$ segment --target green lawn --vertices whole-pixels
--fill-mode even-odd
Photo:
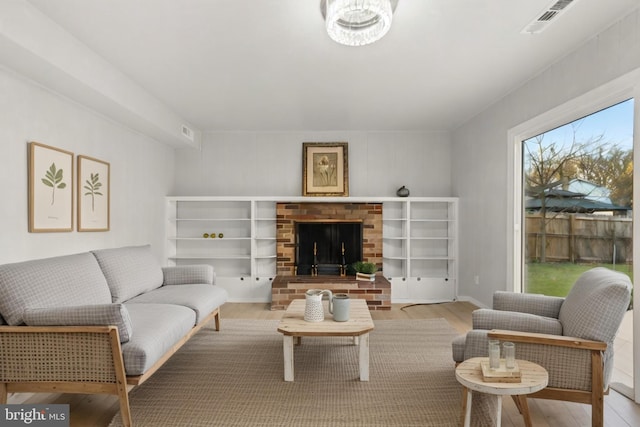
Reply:
[[[551,263],[531,263],[527,265],[528,276],[526,292],[557,296],[566,296],[575,281],[581,273],[596,266],[593,264]],[[616,270],[625,273],[633,280],[631,266],[625,265],[621,265],[601,264],[601,266]]]

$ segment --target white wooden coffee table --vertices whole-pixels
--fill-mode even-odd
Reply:
[[[487,361],[488,357],[477,357],[468,359],[457,366],[455,372],[456,378],[466,389],[466,409],[464,423],[465,427],[470,426],[470,421],[472,398],[471,390],[479,392],[498,396],[496,426],[500,427],[501,423],[502,401],[501,396],[508,395],[521,397],[518,401],[525,421],[525,425],[530,426],[531,422],[525,395],[536,392],[546,387],[548,383],[548,372],[541,366],[532,362],[521,360],[516,361],[521,373],[521,382],[517,383],[499,382],[484,382],[481,367],[481,361]]]
[[[369,381],[369,332],[375,328],[365,300],[351,299],[349,320],[345,322],[335,322],[330,314],[321,322],[308,322],[304,320],[305,300],[299,299],[291,302],[284,314],[278,326],[278,332],[283,333],[284,371],[284,381],[294,381],[294,336],[298,341],[305,336],[322,336],[326,337],[341,336],[352,336],[355,344],[359,344],[359,372],[361,381]]]

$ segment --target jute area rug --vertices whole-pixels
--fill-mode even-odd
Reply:
[[[348,337],[305,337],[294,351],[295,382],[284,382],[282,335],[276,331],[278,321],[223,319],[220,333],[206,327],[192,339],[146,382],[129,393],[134,426],[407,426],[459,426],[461,421],[461,386],[456,382],[451,352],[451,341],[457,332],[443,319],[375,321],[375,330],[370,333],[370,382],[359,382],[358,349]],[[477,410],[474,405],[473,425],[491,425],[493,421],[483,415],[491,411]],[[109,426],[122,426],[119,412]]]

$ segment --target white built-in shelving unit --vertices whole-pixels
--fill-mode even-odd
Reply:
[[[269,302],[271,294],[271,282],[276,274],[277,255],[276,242],[276,202],[324,202],[383,203],[383,274],[392,283],[392,302],[407,302],[411,303],[451,301],[457,298],[458,218],[458,198],[409,197],[405,198],[341,197],[167,197],[166,202],[166,255],[167,265],[179,265],[201,263],[213,265],[216,272],[217,282],[230,292],[230,301],[243,302]]]
[[[420,302],[451,301],[457,298],[458,225],[458,198],[425,198],[411,197],[402,199],[394,199],[383,203],[383,274],[392,282],[392,302]]]

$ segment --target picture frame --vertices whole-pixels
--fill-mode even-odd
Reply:
[[[74,153],[61,149],[36,142],[28,142],[28,149],[28,231],[33,233],[42,232],[73,232],[73,215]]]
[[[110,231],[110,163],[98,159],[83,155],[78,155],[77,160],[78,179],[77,186],[77,198],[78,232],[89,232]]]
[[[303,145],[303,196],[349,196],[348,161],[348,143],[344,142],[327,143],[305,142]]]

